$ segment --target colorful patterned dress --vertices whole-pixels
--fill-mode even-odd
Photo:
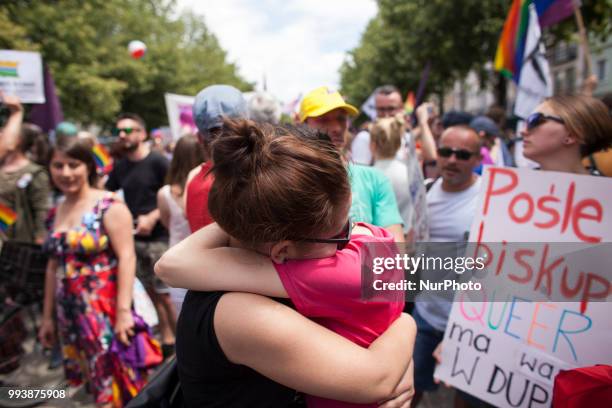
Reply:
[[[57,257],[59,266],[57,276],[56,299],[58,331],[63,350],[65,375],[70,385],[77,386],[85,382],[95,398],[97,404],[113,403],[115,407],[123,407],[146,383],[148,369],[162,361],[159,343],[152,337],[149,329],[140,316],[133,313],[136,335],[132,338],[130,346],[124,346],[116,337],[114,332],[117,292],[118,262],[105,231],[102,220],[104,214],[116,199],[111,192],[99,200],[91,212],[84,214],[81,225],[68,231],[52,231],[57,208],[50,210],[48,221],[50,235],[45,245],[51,256]]]

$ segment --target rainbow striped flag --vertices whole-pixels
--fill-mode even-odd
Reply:
[[[18,77],[18,73],[17,69],[18,65],[18,62],[14,61],[0,61],[0,77]]]
[[[11,208],[4,205],[0,202],[0,231],[6,232],[11,225],[15,223],[17,216],[16,212],[11,209]]]
[[[414,94],[411,90],[407,95],[406,100],[404,106],[405,113],[409,115],[413,113],[416,105],[415,96]]]
[[[501,37],[499,41],[495,59],[495,70],[512,79],[518,84],[523,60],[526,37],[529,20],[529,5],[532,0],[513,0],[508,16],[505,22]]]
[[[513,0],[512,4],[503,28],[502,34],[499,41],[495,59],[495,70],[500,72],[507,77],[513,79],[518,85],[520,77],[520,74],[524,59],[525,46],[529,21],[529,5],[533,3],[536,8],[538,16],[538,20],[541,27],[546,27],[557,23],[573,14],[574,7],[571,0]]]
[[[109,173],[112,169],[113,162],[112,158],[107,150],[104,146],[100,144],[95,144],[92,150],[98,171],[105,174]]]

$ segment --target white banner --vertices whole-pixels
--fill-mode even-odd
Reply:
[[[497,293],[494,300],[480,292],[480,301],[462,294],[456,296],[445,332],[442,349],[442,364],[437,367],[435,377],[478,398],[500,407],[550,407],[554,380],[560,370],[599,364],[612,364],[610,348],[612,341],[612,302],[595,302],[593,298],[610,299],[609,265],[602,270],[600,259],[610,255],[609,244],[612,240],[612,179],[574,174],[531,170],[489,167],[483,177],[479,203],[470,236],[474,252],[487,255],[489,273],[486,277],[497,281],[494,287],[504,291],[503,301]],[[571,253],[572,245],[561,243],[580,243],[585,250]],[[536,301],[532,299],[552,299],[556,301]],[[488,243],[498,243],[495,250]]]
[[[40,54],[36,52],[32,52],[8,50],[0,50],[0,90],[5,94],[18,96],[22,103],[34,103],[41,104],[45,102],[42,60]]]
[[[197,134],[197,129],[193,116],[192,109],[196,97],[190,96],[166,93],[165,96],[165,100],[169,123],[173,139],[178,140],[183,135],[188,133]]]

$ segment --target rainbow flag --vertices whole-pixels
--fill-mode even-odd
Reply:
[[[414,93],[411,91],[407,94],[406,100],[404,106],[405,113],[409,115],[413,113],[415,108],[416,103],[415,101],[415,97]]]
[[[113,162],[112,158],[105,147],[100,144],[95,144],[92,150],[98,171],[105,174],[109,173],[112,169]]]
[[[532,0],[513,0],[508,16],[505,22],[501,37],[499,41],[495,59],[495,70],[512,79],[518,84],[523,61],[527,30],[529,21],[529,5]]]
[[[3,77],[18,77],[18,73],[17,69],[18,65],[18,62],[14,61],[0,61],[0,76]]]
[[[14,224],[17,218],[17,214],[11,208],[4,205],[0,203],[0,231],[6,232],[11,225]]]
[[[529,23],[529,5],[533,3],[535,5],[538,16],[538,20],[541,27],[546,27],[557,23],[573,14],[574,7],[571,0],[513,0],[511,7],[504,25],[501,37],[499,41],[495,59],[495,70],[500,72],[507,77],[513,79],[518,85],[524,58],[525,45]]]

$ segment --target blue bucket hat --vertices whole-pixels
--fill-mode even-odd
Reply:
[[[213,85],[205,88],[197,94],[193,107],[193,117],[196,125],[200,133],[206,134],[208,130],[222,126],[222,117],[239,118],[247,118],[247,104],[241,92],[234,87],[227,85]]]

